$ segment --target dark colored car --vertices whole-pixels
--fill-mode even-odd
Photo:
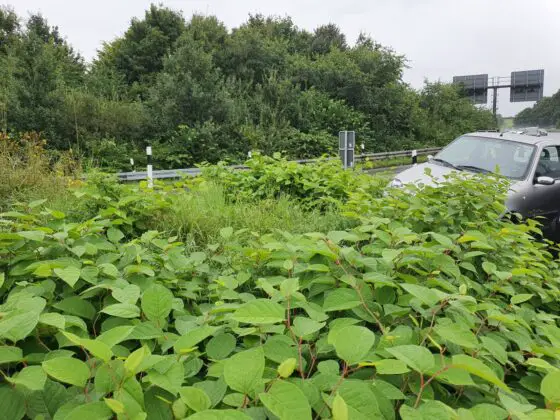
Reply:
[[[424,173],[428,167],[431,171],[431,176],[437,179],[453,171],[466,171],[476,173],[490,173],[499,168],[500,174],[512,180],[511,190],[506,205],[511,213],[520,213],[523,217],[534,218],[542,218],[544,236],[560,243],[560,134],[550,133],[546,136],[536,136],[514,133],[492,133],[486,132],[465,134],[452,142],[426,163],[414,166],[402,172],[395,177],[390,185],[396,187],[409,183],[420,183],[429,184],[433,181]]]

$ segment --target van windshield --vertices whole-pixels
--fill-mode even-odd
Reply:
[[[497,173],[508,178],[519,180],[525,179],[529,170],[535,151],[535,146],[509,140],[490,138],[467,136],[462,136],[450,144],[437,154],[434,160],[434,164],[440,162],[443,164],[451,165],[457,169],[475,172],[490,172]]]

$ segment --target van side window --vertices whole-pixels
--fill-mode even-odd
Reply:
[[[543,149],[540,156],[535,175],[536,177],[545,176],[550,177],[556,179],[560,179],[560,145],[556,146],[549,146]]]

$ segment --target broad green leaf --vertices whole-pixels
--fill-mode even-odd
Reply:
[[[375,342],[375,334],[366,328],[352,325],[336,329],[331,331],[328,336],[328,340],[329,344],[333,345],[338,357],[343,360],[349,365],[353,365],[363,361],[364,357],[369,353]]]
[[[294,384],[280,380],[278,380],[273,383],[268,392],[259,394],[260,399],[268,410],[269,410],[281,420],[302,419],[300,420],[311,419],[311,408],[306,397],[300,389]]]
[[[348,420],[349,418],[347,405],[343,398],[337,393],[333,400],[332,408],[332,412],[333,420]]]
[[[225,381],[230,388],[241,393],[248,394],[256,390],[261,383],[264,371],[265,363],[264,351],[262,347],[258,347],[243,351],[234,355],[225,361],[224,372],[223,371]]]
[[[114,413],[119,414],[124,414],[125,412],[125,408],[124,404],[120,401],[114,399],[108,398],[104,398],[104,400],[106,404]]]
[[[46,325],[50,325],[59,329],[64,329],[66,324],[65,317],[60,314],[56,313],[52,312],[54,313],[42,313],[39,317],[39,322]]]
[[[476,420],[503,420],[508,417],[508,413],[502,408],[498,406],[491,404],[482,403],[475,406],[469,409],[469,410],[473,415]]]
[[[181,353],[188,352],[199,343],[213,334],[218,330],[218,328],[206,325],[197,327],[189,331],[175,342],[174,346],[175,353],[179,354]]]
[[[108,362],[113,356],[113,354],[110,347],[106,344],[101,341],[88,339],[84,339],[75,335],[71,333],[65,332],[61,333],[70,341],[76,345],[83,347],[94,356],[99,358],[105,362]]]
[[[423,303],[430,307],[436,305],[440,300],[439,295],[433,290],[423,286],[412,284],[408,284],[404,283],[399,285],[405,290]]]
[[[173,420],[173,415],[171,405],[172,396],[163,390],[153,387],[145,391],[145,406],[148,420]]]
[[[188,420],[253,420],[252,418],[240,411],[231,409],[223,409],[221,410],[214,409],[210,410],[206,410],[195,414],[188,417]]]
[[[23,238],[28,240],[40,242],[44,240],[45,236],[45,232],[41,231],[21,231],[16,233]]]
[[[519,304],[530,300],[534,295],[535,294],[517,294],[519,295],[512,296],[511,301],[510,299],[511,304]]]
[[[69,266],[63,269],[57,268],[53,270],[56,275],[65,282],[71,287],[73,288],[75,284],[76,284],[80,277],[81,272],[79,268],[73,266]]]
[[[255,299],[246,303],[237,309],[233,314],[232,318],[239,322],[253,324],[271,324],[283,322],[285,317],[285,310],[283,306],[270,300],[264,299]]]
[[[294,319],[292,328],[295,335],[299,337],[306,337],[311,335],[323,328],[327,324],[324,322],[318,322],[309,318],[301,316],[299,316]]]
[[[560,369],[552,365],[548,362],[542,359],[534,358],[528,358],[526,362],[527,365],[536,367],[544,370],[548,372],[555,371],[559,370]]]
[[[110,277],[116,278],[119,276],[119,272],[117,268],[112,264],[108,263],[105,263],[98,266],[102,273]]]
[[[107,237],[110,241],[114,243],[118,243],[120,240],[124,238],[124,235],[121,230],[113,227],[112,227],[107,230]]]
[[[523,414],[528,413],[534,410],[536,406],[527,402],[527,401],[522,395],[518,394],[507,393],[500,392],[498,395],[499,399],[503,406],[510,414],[514,412],[516,417],[523,417]]]
[[[245,401],[246,401],[246,397],[244,394],[238,393],[231,393],[229,394],[228,394],[224,397],[222,402],[227,405],[231,407],[238,408],[242,407]]]
[[[53,418],[58,409],[72,397],[66,388],[60,383],[47,379],[43,390],[32,392],[27,398],[26,404],[27,406],[27,415],[31,418],[36,418],[42,415],[47,419]],[[0,407],[4,408],[4,405],[0,403]]]
[[[496,272],[497,268],[497,267],[494,263],[486,261],[482,263],[483,270],[488,274],[493,274]]]
[[[483,344],[484,348],[489,351],[496,360],[502,364],[506,365],[508,358],[507,353],[505,349],[496,341],[489,337],[483,336],[480,339]]]
[[[97,368],[94,380],[95,390],[102,395],[111,393],[122,387],[126,377],[124,368],[124,364],[122,360],[113,360],[108,363],[103,364]]]
[[[481,361],[466,355],[454,355],[452,358],[452,363],[453,367],[457,368],[462,369],[487,381],[495,385],[504,390],[510,392],[509,387],[500,380],[492,370]]]
[[[141,291],[139,287],[133,284],[129,284],[123,288],[115,288],[111,291],[113,296],[119,303],[126,303],[135,305],[140,296]]]
[[[333,243],[338,244],[343,241],[355,242],[360,239],[359,238],[356,234],[350,232],[344,231],[330,231],[327,236]]]
[[[380,393],[390,400],[396,400],[405,399],[404,395],[398,388],[393,385],[389,383],[379,379],[375,379],[371,384],[374,390]]]
[[[425,373],[435,366],[434,356],[427,348],[415,345],[403,345],[399,346],[391,347],[384,349],[398,359],[405,363],[414,370],[421,373]]]
[[[15,362],[20,362],[23,358],[23,354],[21,348],[17,347],[9,346],[0,346],[0,365]]]
[[[210,397],[212,407],[216,406],[221,402],[225,395],[228,387],[223,378],[219,378],[221,379],[215,381],[209,380],[204,381],[195,383],[193,386],[200,389],[204,390],[206,394]]]
[[[175,419],[183,419],[187,417],[187,412],[188,414],[189,409],[185,403],[180,399],[178,399],[173,402],[172,407],[172,411]]]
[[[454,323],[448,322],[450,323],[441,324],[434,327],[434,331],[444,340],[458,345],[465,348],[477,348],[479,344],[477,339],[473,332],[461,324]]]
[[[333,292],[328,293],[323,304],[323,308],[325,312],[339,311],[344,310],[351,309],[359,306],[362,304],[360,299],[358,295],[355,290],[346,288],[340,288],[332,291]]]
[[[206,352],[209,358],[216,360],[221,360],[226,358],[235,350],[236,344],[236,339],[234,335],[227,333],[216,335],[216,336],[209,340],[206,346]]]
[[[165,359],[161,365],[159,364],[155,365],[153,369],[149,370],[148,374],[145,378],[147,381],[165,390],[174,395],[178,393],[185,379],[184,364],[175,362],[175,357]],[[163,370],[162,365],[167,368]],[[167,364],[168,360],[172,364]]]
[[[18,373],[11,377],[6,377],[6,380],[11,383],[16,385],[20,385],[24,386],[30,390],[35,391],[39,391],[44,388],[47,377],[43,369],[39,366],[29,366],[24,368]]]
[[[402,420],[425,420],[431,419],[444,420],[457,418],[454,410],[440,401],[431,400],[427,400],[417,408],[413,408],[404,404],[399,411]]]
[[[281,363],[285,360],[292,357],[298,358],[297,348],[294,343],[292,339],[286,336],[274,335],[269,337],[263,346],[266,358],[273,361],[277,363]]]
[[[49,376],[58,381],[83,388],[86,384],[90,376],[90,371],[88,366],[83,362],[74,358],[63,357],[48,360],[43,362],[42,366],[44,370]]]
[[[127,338],[127,339],[132,340],[147,340],[160,338],[165,335],[162,329],[157,327],[154,322],[146,321],[135,325]]]
[[[117,326],[103,333],[96,338],[96,340],[104,343],[110,348],[126,340],[131,333],[134,329],[134,327],[126,325],[121,326]]]
[[[15,342],[22,340],[31,334],[39,322],[39,317],[46,305],[45,299],[37,297],[29,297],[28,296],[17,299],[17,303],[13,303],[14,309],[5,311],[0,319],[0,337]]]
[[[381,375],[398,375],[403,374],[409,372],[407,365],[404,361],[395,359],[384,359],[371,363],[376,368],[376,372]]]
[[[120,318],[136,318],[140,316],[140,309],[136,305],[121,303],[110,305],[102,309],[101,313],[102,312],[107,314],[113,316]]]
[[[172,308],[173,298],[171,291],[162,285],[158,284],[154,284],[146,290],[142,296],[141,305],[142,310],[148,319],[152,321],[158,321],[167,318]]]
[[[288,358],[279,365],[277,369],[278,375],[283,378],[287,378],[291,376],[295,369],[297,365],[297,360],[294,358]]]
[[[13,388],[4,386],[0,388],[0,420],[19,420],[24,417],[26,409],[26,401],[24,397],[20,392]]]
[[[339,395],[343,398],[348,408],[348,419],[355,419],[366,420],[369,419],[380,419],[384,417],[381,412],[375,395],[369,384],[364,381],[358,380],[344,380],[338,389]]]
[[[558,404],[560,403],[560,371],[555,371],[547,374],[541,382],[540,391],[547,401],[551,403]]]
[[[113,418],[113,414],[110,408],[103,402],[93,402],[89,403],[83,404],[65,411],[65,415],[59,416],[58,412],[53,420],[108,420]]]
[[[127,358],[124,363],[124,367],[129,375],[134,375],[138,373],[138,368],[146,358],[150,356],[150,352],[147,347],[143,346],[130,354]]]
[[[179,394],[183,402],[189,407],[196,412],[207,410],[211,407],[211,401],[208,395],[201,389],[193,387],[184,387],[180,389]]]
[[[74,315],[83,318],[91,320],[96,316],[97,312],[96,308],[88,301],[80,298],[76,296],[72,296],[61,301],[53,305],[53,307],[62,311],[66,315]]]

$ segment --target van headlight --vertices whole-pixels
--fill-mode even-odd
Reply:
[[[389,185],[390,187],[395,188],[399,188],[403,187],[403,183],[400,179],[396,178],[394,179],[393,179]]]

